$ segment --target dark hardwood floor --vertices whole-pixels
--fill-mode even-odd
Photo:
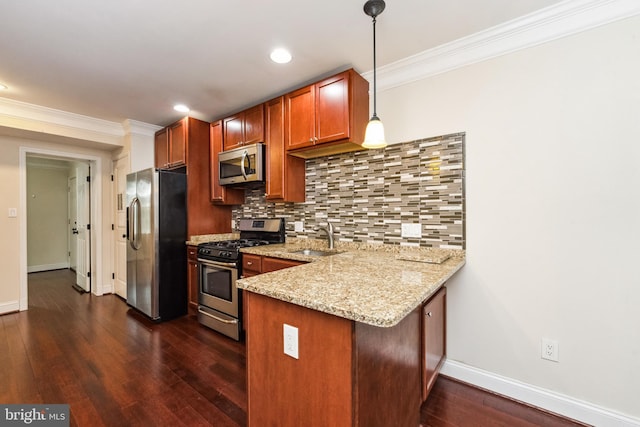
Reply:
[[[77,292],[71,287],[75,276],[66,270],[29,274],[29,311],[0,316],[0,403],[68,403],[71,410],[71,425],[86,426],[244,426],[246,422],[245,350],[244,344],[233,341],[199,325],[193,316],[186,316],[166,323],[154,324],[127,307],[123,300],[113,295],[98,297]],[[567,426],[580,425],[441,376],[436,383],[429,399],[421,408],[421,425],[437,427],[470,426]]]

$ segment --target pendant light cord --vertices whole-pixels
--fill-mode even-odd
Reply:
[[[376,107],[376,96],[377,92],[376,83],[377,80],[376,75],[376,16],[372,16],[373,28],[373,67],[374,65],[373,74],[373,117],[377,118]]]

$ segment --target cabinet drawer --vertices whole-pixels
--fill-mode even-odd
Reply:
[[[262,261],[262,273],[266,273],[296,266],[306,263],[302,262],[278,258],[264,257]]]
[[[258,274],[262,273],[262,257],[258,255],[248,254],[242,254],[242,273],[244,277],[249,277]]]

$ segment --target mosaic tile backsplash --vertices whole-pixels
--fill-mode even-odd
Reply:
[[[414,246],[465,249],[464,147],[465,133],[458,133],[392,145],[382,150],[368,150],[306,160],[306,201],[302,203],[272,203],[265,200],[264,187],[245,191],[245,204],[233,208],[233,220],[245,217],[285,217],[287,237],[310,238],[326,238],[325,233],[317,228],[329,222],[333,224],[336,241],[376,244],[390,244]],[[402,237],[402,224],[420,224],[421,237]],[[295,221],[303,224],[304,232],[295,232]]]

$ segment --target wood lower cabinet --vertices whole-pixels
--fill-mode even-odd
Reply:
[[[420,400],[420,309],[416,309],[397,325],[390,328],[381,328],[356,322],[250,292],[244,292],[249,326],[246,331],[248,404],[247,415],[249,427],[276,425],[280,427],[317,426],[415,427],[419,425]],[[298,328],[298,359],[284,354],[283,324]]]
[[[279,270],[305,264],[306,262],[273,257],[263,256],[252,254],[242,254],[242,277],[248,277],[255,276],[255,275]]]
[[[446,288],[444,286],[423,305],[422,312],[422,353],[421,357],[422,361],[422,401],[426,400],[437,378],[439,372],[446,358]]]
[[[298,261],[279,258],[269,257],[263,257],[262,262],[262,273],[270,272],[305,264],[305,262]]]
[[[287,149],[291,155],[303,158],[311,158],[353,151],[362,150],[369,109],[368,81],[351,69],[285,95]]]
[[[187,245],[187,275],[188,297],[188,305],[189,313],[193,314],[197,314],[198,303],[199,281],[197,255],[197,246]]]
[[[285,106],[284,97],[282,96],[265,103],[265,121],[266,131],[265,136],[267,173],[265,194],[268,201],[287,202],[305,202],[305,159],[291,156],[287,154],[285,135]]]
[[[250,254],[242,254],[242,277],[249,277],[257,275],[262,273],[262,256],[258,255]]]
[[[219,185],[219,153],[223,151],[223,125],[221,119],[210,124],[210,148],[209,152],[210,158],[209,176],[210,180],[210,192],[211,202],[215,204],[238,205],[243,204],[245,199],[245,194],[243,189],[236,189]]]

